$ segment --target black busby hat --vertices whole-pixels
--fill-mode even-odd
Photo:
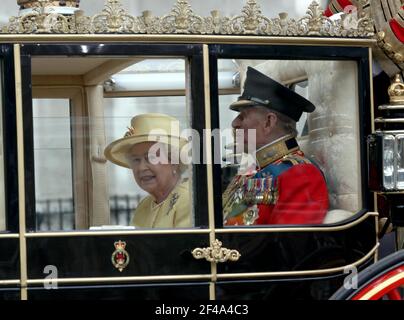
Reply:
[[[312,112],[315,110],[315,106],[309,101],[300,95],[253,68],[248,67],[246,80],[244,84],[244,89],[243,94],[239,97],[237,101],[230,105],[230,110],[239,111],[241,107],[255,106],[260,105],[279,112],[289,117],[295,121],[299,120],[303,112]]]

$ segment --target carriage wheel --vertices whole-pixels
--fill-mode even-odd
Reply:
[[[401,292],[404,287],[404,250],[401,250],[381,260],[367,268],[358,274],[358,289],[348,289],[342,287],[329,299],[334,300],[377,300],[382,299],[399,300],[403,300],[404,297]]]
[[[404,285],[404,261],[403,265],[390,271],[376,279],[372,281],[351,298],[351,300],[377,300],[383,298],[385,296],[391,300],[402,300],[399,288]]]

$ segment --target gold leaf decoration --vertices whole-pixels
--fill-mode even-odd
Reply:
[[[17,17],[11,17],[8,24],[1,29],[2,34],[26,34],[49,33],[78,34],[201,34],[224,35],[298,36],[329,37],[349,37],[370,38],[374,36],[373,29],[373,21],[369,16],[369,12],[360,10],[354,13],[346,13],[342,15],[342,19],[334,21],[324,16],[324,11],[315,0],[310,4],[305,16],[297,20],[288,18],[287,13],[279,13],[278,17],[268,19],[262,12],[257,0],[248,0],[242,9],[240,14],[233,17],[222,16],[218,10],[212,10],[210,16],[204,17],[195,14],[187,0],[177,0],[170,13],[162,16],[154,16],[150,10],[146,10],[139,16],[133,16],[124,9],[120,0],[106,0],[104,8],[101,12],[91,17],[84,15],[83,11],[77,10],[74,14],[64,15],[45,8],[50,6],[51,0],[38,0],[38,4],[29,12]],[[361,0],[364,5],[368,0]]]
[[[255,0],[248,0],[247,4],[242,10],[242,14],[233,18],[229,21],[230,23],[230,34],[248,34],[246,35],[255,34],[253,35],[262,34],[268,34],[272,23],[272,21],[266,17],[262,15],[261,9]]]
[[[225,248],[222,248],[222,242],[217,239],[212,242],[210,247],[204,248],[195,248],[192,252],[193,257],[196,259],[204,259],[209,262],[220,263],[229,261],[233,262],[238,261],[241,255],[237,250],[233,250]]]
[[[52,9],[47,8],[49,5],[48,0],[38,0],[38,5],[32,8],[32,11],[20,17],[11,17],[9,20],[9,25],[2,28],[2,33],[11,33],[15,34],[22,33],[32,34],[51,33],[69,33],[72,26],[72,21],[66,16],[53,12]]]
[[[104,8],[101,13],[94,16],[91,21],[91,26],[94,33],[137,33],[135,28],[136,22],[136,18],[128,14],[126,10],[124,10],[121,3],[117,0],[108,0]]]
[[[161,18],[160,29],[161,33],[178,34],[199,34],[203,33],[204,28],[204,19],[194,13],[192,9],[187,0],[178,0],[176,4],[172,10],[170,14],[166,15]]]

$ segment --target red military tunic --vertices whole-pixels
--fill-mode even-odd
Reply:
[[[223,197],[224,207],[225,225],[257,225],[280,224],[321,224],[329,207],[327,186],[322,172],[298,149],[296,141],[292,146],[297,146],[291,149],[286,146],[289,139],[285,139],[273,145],[269,145],[257,151],[257,161],[261,164],[260,154],[269,154],[270,156],[256,173],[244,176],[236,176],[230,184]]]

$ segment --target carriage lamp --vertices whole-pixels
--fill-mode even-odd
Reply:
[[[404,86],[398,74],[393,83],[388,90],[390,98],[390,104],[379,106],[379,110],[383,113],[383,117],[375,119],[376,124],[383,126],[384,130],[378,130],[367,138],[368,148],[369,172],[369,186],[372,191],[399,191],[404,190]]]
[[[404,190],[404,134],[396,134],[381,132],[377,132],[368,137],[369,176],[369,186],[372,191],[387,191]]]

